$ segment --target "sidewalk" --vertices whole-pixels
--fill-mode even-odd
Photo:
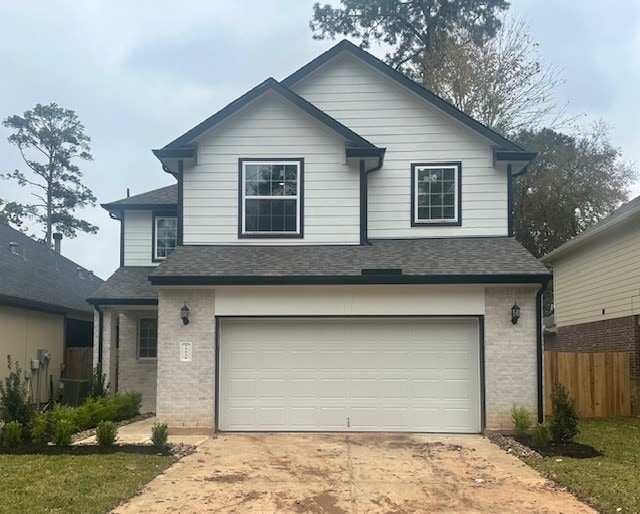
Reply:
[[[118,429],[118,436],[115,444],[151,444],[151,434],[153,425],[158,422],[158,418],[152,417],[123,426]],[[168,442],[172,444],[186,444],[196,446],[200,445],[210,438],[206,435],[178,434],[168,436]],[[80,441],[74,444],[82,445],[96,444],[96,436],[94,435]]]

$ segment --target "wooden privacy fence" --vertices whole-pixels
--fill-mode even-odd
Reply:
[[[630,354],[626,352],[594,353],[579,353],[544,351],[544,379],[545,401],[544,405],[545,415],[552,415],[551,394],[552,386],[557,383],[561,383],[576,400],[576,408],[579,416],[590,418],[596,417],[631,416]]]
[[[71,379],[77,379],[86,380],[90,378],[92,371],[93,347],[67,347],[65,355],[65,377]]]

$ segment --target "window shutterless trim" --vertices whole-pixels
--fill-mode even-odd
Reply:
[[[451,162],[437,162],[411,163],[411,226],[415,227],[462,226],[461,205],[461,177],[462,163],[459,161]],[[416,183],[418,174],[418,169],[427,167],[432,168],[455,168],[455,185],[456,189],[454,197],[456,203],[455,208],[456,220],[425,220],[421,221],[417,220],[417,211],[418,205],[417,196],[418,192]]]
[[[152,361],[157,360],[158,350],[158,318],[153,316],[147,315],[142,315],[137,317],[137,331],[136,352],[136,356],[137,360]],[[144,357],[140,355],[141,351],[141,329],[140,325],[142,320],[155,320],[156,326],[156,334],[155,343],[156,357]]]
[[[297,158],[286,157],[282,158],[238,158],[238,239],[288,239],[295,238],[299,239],[304,237],[304,158],[296,157]],[[297,200],[296,204],[297,224],[298,231],[294,232],[245,232],[244,228],[245,224],[245,172],[244,174],[245,163],[250,163],[257,164],[261,163],[270,164],[294,164],[298,167],[297,184]],[[267,199],[275,199],[292,200],[294,197],[270,197]]]
[[[157,251],[156,228],[156,218],[176,218],[176,222],[179,223],[178,217],[176,211],[171,210],[167,211],[158,211],[154,210],[152,213],[152,234],[151,257],[151,261],[155,263],[162,262],[167,257],[157,257]],[[178,246],[178,242],[176,237],[176,247]]]

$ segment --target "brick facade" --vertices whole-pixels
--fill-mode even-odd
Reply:
[[[514,403],[524,406],[537,416],[537,389],[536,307],[535,303],[537,288],[486,287],[485,299],[485,388],[486,426],[488,430],[512,430],[511,410]],[[521,317],[516,325],[511,322],[511,307],[515,300],[521,308]]]
[[[630,352],[630,367],[632,412],[639,412],[640,388],[640,316],[635,315],[594,322],[558,327],[556,336],[552,338],[545,337],[545,350],[579,353],[606,352]]]
[[[127,311],[119,314],[119,339],[118,362],[118,388],[120,392],[135,391],[142,393],[142,401],[141,412],[155,412],[156,406],[157,359],[138,359],[138,318],[143,317],[157,317],[157,311]]]

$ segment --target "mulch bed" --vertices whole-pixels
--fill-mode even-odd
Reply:
[[[517,437],[507,436],[497,433],[493,433],[488,435],[489,440],[503,449],[523,460],[531,457],[535,458],[554,457],[567,457],[579,459],[598,457],[603,455],[602,453],[591,446],[575,442],[559,443],[551,443],[547,448],[534,448],[530,438],[528,437]]]

